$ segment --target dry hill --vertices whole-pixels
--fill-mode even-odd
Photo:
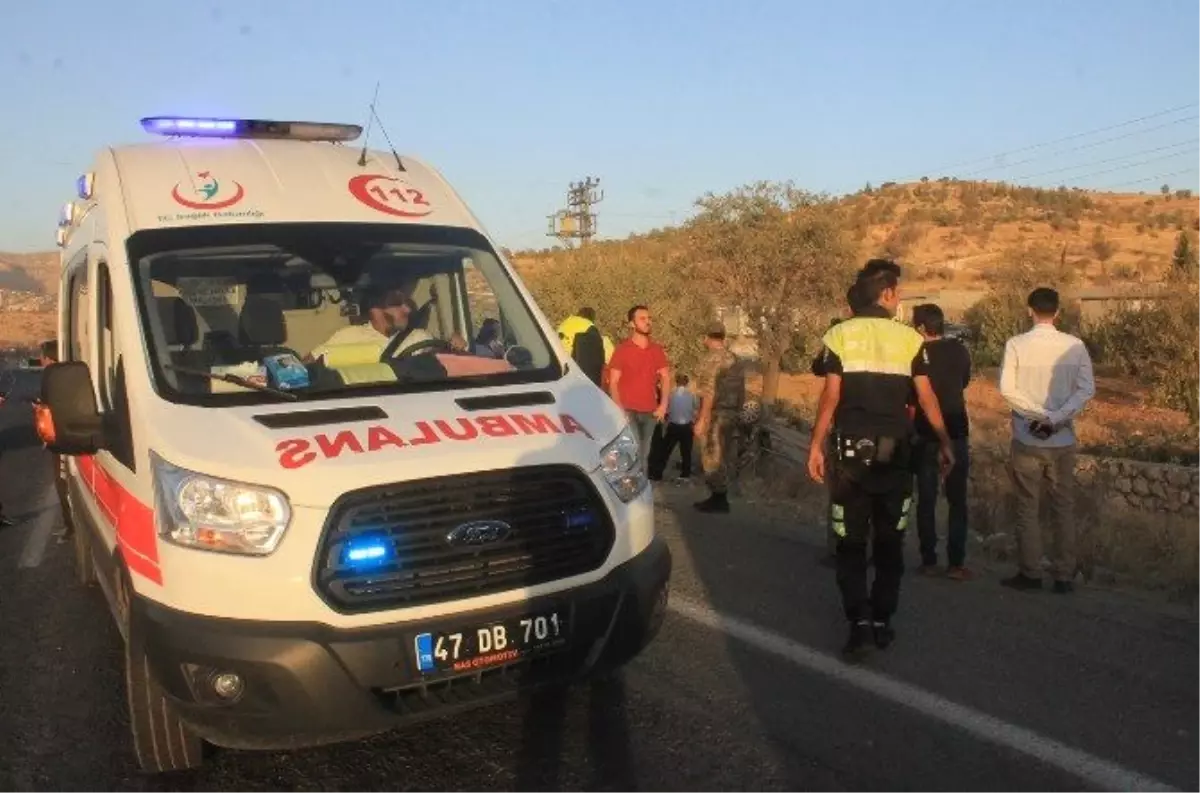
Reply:
[[[1053,248],[1078,272],[1081,284],[1095,286],[1160,280],[1169,266],[1179,230],[1197,230],[1200,206],[1190,191],[1162,192],[1153,195],[1106,193],[1065,188],[1047,189],[945,178],[906,184],[886,184],[877,188],[869,187],[842,199],[848,232],[858,241],[862,258],[886,253],[907,266],[910,286],[983,290],[985,272],[1009,248],[1018,244],[1044,244]],[[535,269],[552,261],[556,254],[547,250],[517,252],[516,259],[520,269]],[[685,231],[664,228],[628,241],[635,249],[639,238],[668,238],[682,243]],[[625,241],[596,243],[600,246],[619,246]]]
[[[0,253],[0,347],[29,346],[54,336],[56,324],[54,309],[56,300],[59,259],[57,252],[26,254]]]

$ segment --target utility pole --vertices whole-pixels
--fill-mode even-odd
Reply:
[[[570,245],[570,240],[578,239],[581,245],[585,245],[595,236],[597,227],[597,217],[592,207],[604,199],[603,191],[597,190],[599,179],[588,176],[584,181],[571,183],[567,193],[567,208],[548,216],[549,224],[548,236],[555,237]]]

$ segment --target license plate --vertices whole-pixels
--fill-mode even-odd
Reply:
[[[417,670],[423,674],[445,672],[468,672],[513,662],[527,656],[559,648],[567,643],[568,625],[565,610],[549,610],[543,612],[486,623],[460,630],[427,632],[417,635],[414,640]]]

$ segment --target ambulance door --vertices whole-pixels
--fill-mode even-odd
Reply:
[[[109,267],[102,247],[96,246],[89,261],[93,290],[92,333],[93,363],[91,367],[98,408],[104,417],[105,447],[94,456],[92,488],[96,510],[97,524],[104,535],[105,547],[116,550],[129,571],[135,589],[143,589],[148,584],[161,584],[151,506],[140,502],[137,497],[136,472],[125,358],[120,341],[120,323],[136,321],[137,311],[114,293]]]

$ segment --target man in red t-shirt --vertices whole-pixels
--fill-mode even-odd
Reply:
[[[613,400],[625,411],[639,439],[642,463],[646,465],[656,425],[665,419],[670,394],[671,373],[664,347],[651,340],[651,313],[645,305],[639,305],[630,309],[627,316],[631,328],[630,336],[616,347],[609,363],[609,392]]]

